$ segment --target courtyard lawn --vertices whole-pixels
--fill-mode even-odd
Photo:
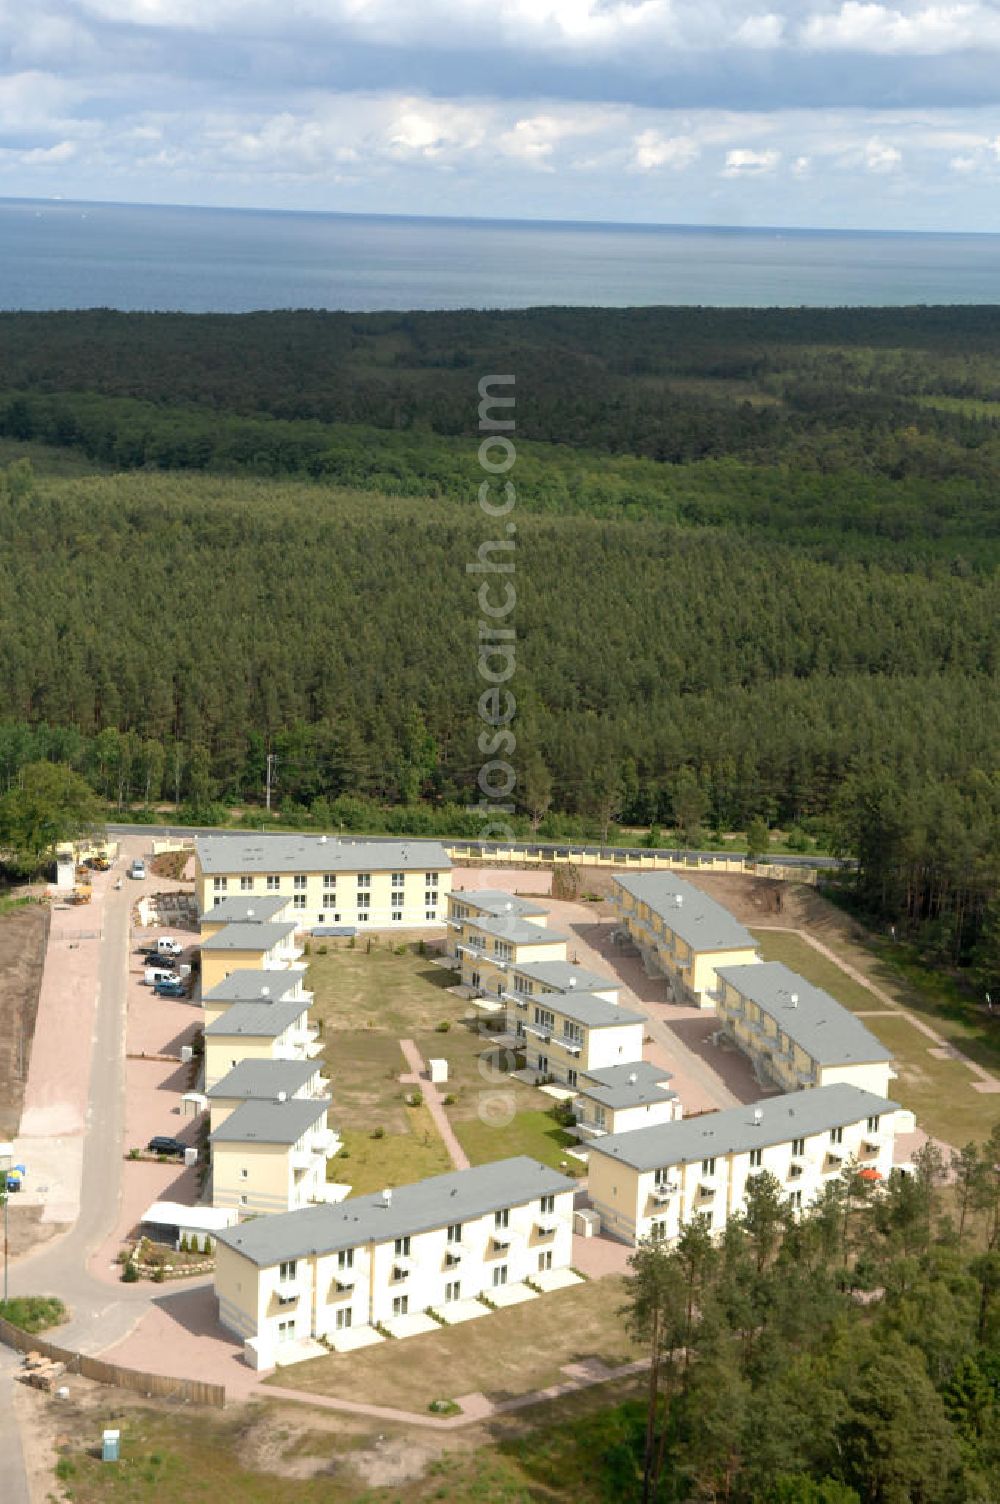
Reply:
[[[472,1164],[481,1164],[511,1156],[528,1155],[568,1174],[583,1175],[584,1167],[581,1161],[569,1157],[567,1150],[577,1144],[576,1138],[564,1130],[553,1117],[550,1109],[531,1108],[517,1111],[510,1121],[492,1121],[486,1104],[492,1094],[487,1093],[484,1103],[484,1115],[453,1122],[455,1133]],[[506,1091],[506,1087],[497,1088],[496,1100]]]
[[[373,936],[370,943],[364,938],[352,949],[342,943],[337,947],[313,941],[305,985],[316,995],[311,1015],[323,1021],[325,1031],[371,1029],[389,1032],[396,1038],[411,1036],[414,1031],[431,1031],[439,1021],[460,1017],[466,1005],[446,990],[456,982],[455,974],[434,964],[429,955],[419,954],[419,942],[408,944],[404,952]]]
[[[975,1078],[965,1064],[952,1058],[938,1059],[930,1051],[936,1047],[904,1014],[866,1019],[867,1025],[893,1053],[897,1079],[890,1083],[889,1094],[916,1114],[918,1125],[928,1133],[957,1148],[972,1140],[983,1141],[1000,1115],[1000,1097],[976,1092],[973,1085]]]
[[[407,1125],[406,1131],[375,1138],[371,1132],[348,1128],[339,1130],[347,1155],[339,1154],[329,1161],[327,1167],[327,1180],[350,1183],[353,1195],[364,1195],[389,1187],[409,1184],[426,1177],[450,1171],[453,1167],[427,1107],[403,1108]]]
[[[826,990],[843,1006],[853,1011],[877,1010],[887,1006],[869,990],[849,976],[837,965],[818,952],[799,935],[777,931],[752,930],[764,961],[782,962],[813,985]]]
[[[621,1278],[610,1277],[543,1295],[522,1305],[491,1312],[480,1319],[397,1341],[392,1339],[354,1352],[323,1357],[282,1370],[272,1381],[282,1387],[424,1412],[433,1399],[450,1399],[479,1390],[496,1402],[565,1380],[564,1365],[596,1357],[609,1367],[620,1366],[645,1355],[628,1337],[619,1310],[625,1295]]]

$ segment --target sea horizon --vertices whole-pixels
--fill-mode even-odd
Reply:
[[[1000,302],[1000,232],[495,218],[120,202],[82,199],[2,197],[0,201],[0,309],[34,311],[107,307],[125,311],[242,312],[305,308],[359,313],[563,306],[716,306],[723,307],[939,305]]]

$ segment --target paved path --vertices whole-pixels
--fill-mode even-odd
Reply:
[[[400,1046],[412,1073],[399,1077],[402,1083],[419,1085],[424,1099],[455,1169],[460,1170],[469,1169],[470,1163],[451,1126],[437,1087],[430,1079],[429,1072],[413,1040],[400,1040]]]
[[[30,1504],[30,1495],[19,1430],[11,1393],[14,1373],[19,1365],[19,1359],[7,1349],[0,1347],[0,1497],[4,1504]]]
[[[754,924],[756,929],[793,934],[805,941],[809,946],[832,963],[859,985],[867,990],[892,1013],[903,1017],[939,1049],[946,1051],[947,1057],[965,1065],[976,1079],[972,1085],[974,1090],[989,1093],[1000,1093],[1000,1079],[971,1059],[917,1015],[908,1009],[875,983],[863,972],[845,960],[833,950],[804,929],[785,926]],[[859,1016],[880,1016],[874,1011]]]

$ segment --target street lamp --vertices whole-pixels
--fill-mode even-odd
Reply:
[[[5,1308],[8,1300],[8,1210],[9,1192],[7,1182],[7,1173],[4,1169],[2,1173],[2,1185],[0,1185],[0,1203],[3,1209],[3,1300]]]

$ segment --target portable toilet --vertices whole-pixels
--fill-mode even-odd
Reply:
[[[428,1061],[430,1079],[432,1083],[439,1084],[445,1084],[448,1080],[448,1060],[445,1058],[433,1058]]]
[[[102,1462],[118,1462],[120,1458],[120,1429],[104,1429],[102,1437]]]

